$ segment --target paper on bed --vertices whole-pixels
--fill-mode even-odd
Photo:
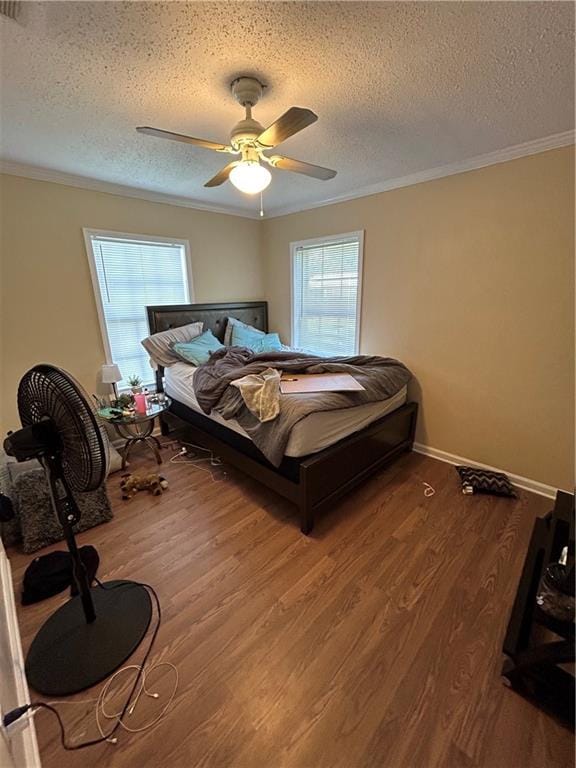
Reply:
[[[280,382],[280,389],[283,394],[291,394],[321,392],[361,391],[366,389],[354,377],[347,373],[325,373],[321,374],[311,374],[283,375]]]

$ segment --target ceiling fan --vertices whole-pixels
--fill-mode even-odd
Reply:
[[[275,154],[267,155],[266,152],[315,122],[318,118],[311,110],[293,106],[266,129],[252,117],[252,109],[261,97],[264,85],[255,78],[242,76],[235,79],[231,85],[232,95],[246,110],[245,118],[237,123],[231,131],[229,145],[223,144],[146,126],[135,128],[141,133],[191,144],[215,151],[240,156],[226,166],[203,186],[208,187],[217,187],[229,179],[236,188],[247,194],[255,194],[261,192],[270,184],[271,174],[265,164],[282,170],[286,170],[306,175],[324,181],[336,177],[336,171]]]

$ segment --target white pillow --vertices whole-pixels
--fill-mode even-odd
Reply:
[[[203,331],[203,322],[195,322],[154,334],[140,341],[154,362],[158,365],[166,367],[182,360],[174,354],[171,348],[171,344],[178,342],[188,342],[200,335]]]

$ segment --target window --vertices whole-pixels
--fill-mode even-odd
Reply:
[[[123,376],[120,388],[128,387],[127,377],[137,375],[146,386],[154,383],[154,375],[147,354],[140,342],[149,334],[146,311],[146,305],[177,304],[190,303],[191,274],[189,260],[189,246],[187,241],[90,230],[84,230],[85,237],[106,354],[109,362],[117,363]]]
[[[324,356],[357,354],[359,346],[359,329],[361,294],[363,231],[343,235],[291,243],[292,273],[292,345]]]

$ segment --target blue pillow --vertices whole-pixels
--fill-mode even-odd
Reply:
[[[282,346],[279,337],[278,333],[271,333],[267,334],[261,331],[246,325],[234,324],[232,330],[231,345],[234,346],[246,347],[255,352],[264,352],[280,350]]]
[[[264,336],[265,332],[258,329],[233,317],[228,317],[223,342],[225,346],[232,346],[232,335],[235,327],[239,327],[251,330],[256,335]]]
[[[266,335],[265,333],[245,324],[234,324],[232,327],[231,341],[230,339],[231,346],[235,346],[246,347],[251,349],[253,344],[264,338]]]
[[[283,346],[280,340],[278,333],[269,333],[259,339],[250,346],[251,350],[256,353],[262,353],[282,350]]]
[[[175,354],[183,360],[196,366],[207,363],[212,353],[225,347],[213,334],[211,330],[207,330],[192,340],[187,342],[174,342],[171,347]]]

